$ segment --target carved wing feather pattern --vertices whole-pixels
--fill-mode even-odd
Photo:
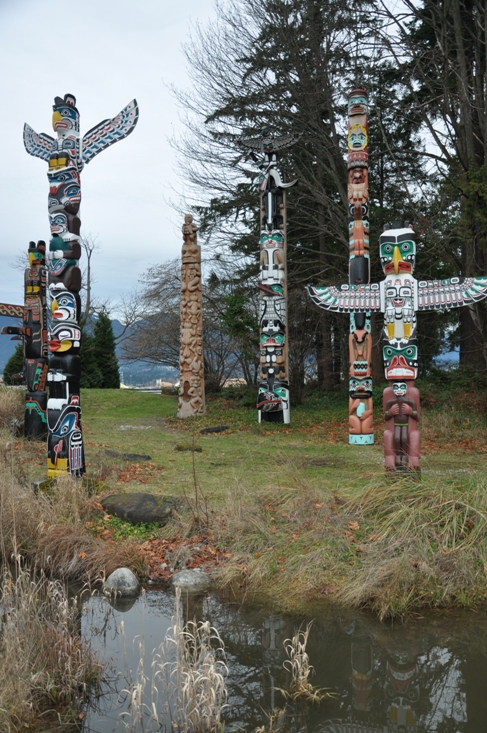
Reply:
[[[14,317],[23,318],[24,314],[24,306],[4,303],[0,303],[0,316],[7,316]]]
[[[49,161],[50,156],[55,140],[47,134],[43,133],[37,134],[28,124],[24,124],[23,138],[25,150],[31,155],[39,158],[47,162]]]
[[[82,159],[84,163],[89,163],[93,157],[106,148],[129,135],[134,129],[139,117],[139,108],[136,100],[134,98],[115,118],[104,120],[91,129],[84,135],[82,143]]]
[[[419,310],[438,310],[454,308],[470,304],[483,299],[487,297],[487,276],[482,276],[478,277],[454,277],[450,279],[442,280],[418,281],[418,298]]]
[[[353,286],[349,285],[316,287],[308,285],[307,290],[314,303],[320,307],[330,311],[347,313],[356,312],[363,312],[380,311],[380,289],[378,284],[367,284],[365,285]]]

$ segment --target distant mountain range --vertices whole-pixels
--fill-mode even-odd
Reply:
[[[169,381],[177,379],[178,375],[177,370],[171,367],[163,365],[152,365],[141,361],[132,363],[125,362],[120,358],[121,348],[119,344],[117,351],[121,375],[121,379],[124,384],[136,386],[148,385],[158,379]],[[8,335],[0,335],[0,374],[2,374],[7,361],[14,352],[15,348],[19,341],[11,341],[12,337]],[[0,330],[5,326],[16,326],[21,325],[20,319],[0,316]],[[123,330],[123,326],[118,319],[112,319],[112,325],[115,337],[119,336]]]

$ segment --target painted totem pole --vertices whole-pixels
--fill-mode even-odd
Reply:
[[[81,310],[80,296],[81,274],[78,263],[81,254],[79,209],[81,200],[80,175],[84,165],[105,148],[122,139],[132,132],[138,119],[138,107],[135,99],[112,120],[103,120],[80,139],[79,116],[74,95],[66,94],[64,98],[56,97],[54,101],[52,123],[57,140],[44,133],[38,134],[28,125],[24,125],[24,144],[28,153],[47,162],[49,186],[48,209],[51,234],[48,256],[49,273],[48,278],[52,315],[49,333],[49,350],[51,354],[47,379],[49,385],[48,414],[48,477],[55,477],[67,472],[80,477],[84,471],[84,453],[81,422],[80,391],[81,364],[80,359],[81,331],[79,325]]]
[[[46,245],[42,240],[36,244],[30,241],[28,252],[30,266],[25,270],[24,285],[24,294],[23,323],[22,327],[5,326],[2,330],[2,334],[15,334],[14,338],[20,338],[23,342],[24,369],[23,373],[27,388],[24,419],[24,436],[31,439],[45,438],[47,434],[47,399],[46,382],[48,367],[48,344],[47,333],[46,288],[47,272],[45,262]]]
[[[287,183],[283,182],[277,164],[278,152],[295,144],[301,137],[300,133],[273,138],[268,136],[241,141],[242,146],[249,150],[264,153],[264,160],[260,167],[261,171],[260,181],[261,201],[260,269],[259,296],[260,356],[260,375],[257,405],[259,421],[290,422],[290,407],[288,349],[286,326],[287,299],[286,262],[286,211],[285,190],[295,185],[297,180]]]
[[[392,228],[386,228],[380,238],[380,257],[385,279],[379,284],[367,284],[320,287],[307,286],[308,292],[317,305],[330,311],[351,313],[384,312],[383,341],[383,356],[386,380],[390,383],[383,393],[383,403],[386,428],[384,435],[385,468],[389,470],[420,470],[420,434],[418,428],[420,413],[419,390],[414,386],[418,370],[417,311],[441,310],[468,305],[487,297],[487,276],[473,277],[455,277],[443,280],[417,281],[413,276],[416,257],[416,241],[412,226],[394,223]]]
[[[366,91],[359,89],[351,91],[348,100],[348,203],[349,225],[349,284],[353,286],[370,283],[368,161],[368,97]],[[370,312],[352,312],[350,316],[349,355],[349,444],[374,444],[372,386],[372,344]]]
[[[182,230],[183,236],[181,282],[181,297],[180,312],[181,316],[180,333],[180,380],[178,410],[177,417],[182,418],[206,414],[204,380],[202,293],[201,270],[201,249],[197,242],[197,228],[191,215],[186,215]]]

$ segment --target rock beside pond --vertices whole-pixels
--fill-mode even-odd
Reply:
[[[172,512],[177,502],[173,497],[163,496],[146,493],[116,493],[102,499],[100,501],[105,511],[133,524],[148,523],[157,523],[164,526],[172,516]]]
[[[211,578],[209,574],[204,572],[200,569],[196,568],[196,569],[183,570],[175,574],[172,579],[172,584],[176,587],[178,587],[187,592],[196,592],[206,590],[211,584]]]
[[[137,579],[133,572],[129,569],[124,567],[116,570],[109,575],[105,582],[104,587],[105,592],[111,594],[115,594],[123,596],[134,596],[138,594],[139,590],[139,584]]]

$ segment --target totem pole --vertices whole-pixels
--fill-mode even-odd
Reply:
[[[349,225],[349,284],[354,285],[370,283],[369,232],[368,153],[368,97],[366,91],[358,89],[351,92],[348,99],[348,203]],[[349,356],[349,444],[374,444],[372,385],[372,342],[370,316],[369,312],[350,313]]]
[[[259,295],[260,357],[260,375],[257,405],[259,421],[290,422],[290,410],[288,348],[286,328],[287,296],[286,267],[286,209],[285,190],[295,185],[297,180],[287,183],[283,182],[277,164],[278,152],[295,144],[302,134],[293,134],[274,138],[266,136],[241,141],[242,146],[249,150],[264,153],[264,160],[260,167],[261,171],[260,181],[261,201],[260,270]]]
[[[201,249],[197,242],[197,228],[191,215],[186,215],[182,230],[183,236],[181,282],[181,297],[180,312],[181,316],[180,331],[180,376],[179,399],[177,417],[182,418],[206,414],[204,382],[203,334],[202,300],[201,265]]]
[[[84,471],[84,454],[81,421],[80,390],[81,365],[80,360],[81,331],[79,325],[81,310],[80,296],[81,274],[78,263],[81,254],[79,209],[81,199],[80,174],[84,165],[105,148],[122,139],[132,132],[138,119],[138,107],[135,99],[113,119],[102,121],[80,139],[79,116],[74,95],[66,94],[64,98],[56,97],[54,101],[52,123],[57,140],[44,133],[38,134],[28,125],[24,125],[24,144],[28,153],[47,162],[49,186],[48,209],[51,234],[48,256],[49,273],[48,277],[52,315],[49,333],[49,350],[51,354],[47,379],[49,385],[48,414],[48,476],[54,478],[67,472],[80,477]]]
[[[23,373],[27,388],[24,419],[24,436],[30,439],[46,438],[47,434],[47,400],[46,381],[48,365],[47,315],[46,310],[46,286],[47,272],[45,264],[46,242],[40,241],[36,244],[30,241],[28,252],[30,266],[25,270],[24,285],[25,304],[22,312],[23,322],[22,327],[7,326],[2,329],[1,334],[15,334],[14,338],[22,339],[23,343],[24,369]]]
[[[414,384],[418,370],[417,323],[416,311],[443,310],[472,304],[487,297],[487,276],[473,277],[455,277],[443,280],[417,281],[413,276],[416,257],[415,234],[411,225],[402,226],[395,222],[392,228],[386,228],[380,238],[380,257],[385,279],[379,284],[367,284],[320,287],[307,286],[308,292],[318,306],[335,312],[354,313],[384,312],[383,341],[383,356],[386,378],[389,383],[383,394],[383,403],[386,428],[384,439],[385,467],[389,470],[420,470],[420,434],[418,428],[420,413],[419,391]]]

